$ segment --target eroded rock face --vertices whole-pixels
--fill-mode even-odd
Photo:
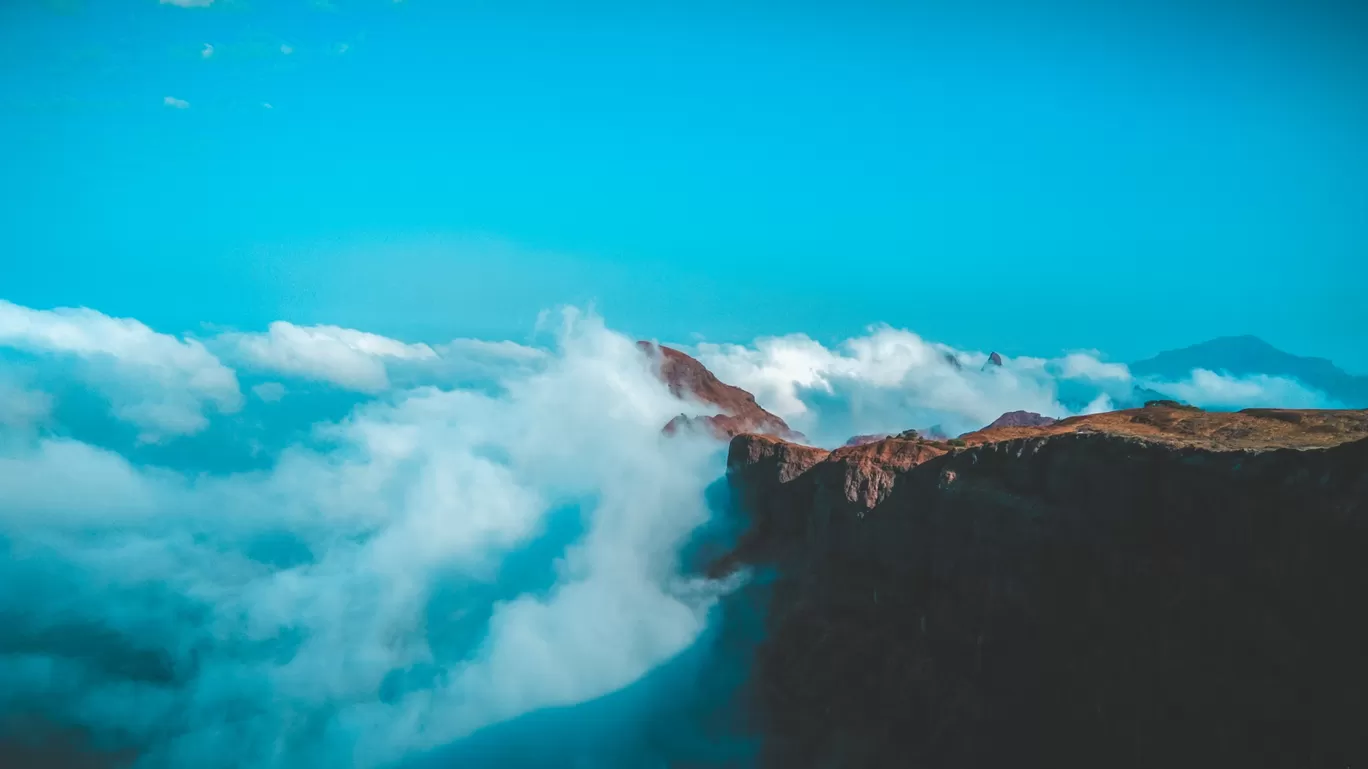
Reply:
[[[732,440],[728,476],[756,520],[751,533],[717,571],[748,563],[769,563],[779,570],[766,641],[758,653],[754,683],[764,728],[765,764],[774,767],[1359,767],[1368,756],[1363,714],[1368,712],[1368,490],[1368,412],[1276,412],[1217,415],[1157,406],[1010,431],[1000,441],[985,432],[961,450],[894,439],[828,452],[745,434]]]
[[[683,399],[693,399],[716,407],[721,411],[717,415],[694,417],[682,415],[670,421],[663,429],[668,435],[683,430],[703,430],[724,440],[739,434],[752,432],[776,435],[794,440],[803,440],[802,435],[790,429],[783,419],[769,412],[757,404],[753,395],[745,390],[722,382],[697,360],[678,350],[642,341],[637,346],[657,361],[659,376],[674,396]]]

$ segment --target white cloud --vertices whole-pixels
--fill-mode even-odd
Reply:
[[[1101,362],[1099,353],[1093,351],[1087,353],[1077,352],[1068,354],[1055,362],[1055,369],[1060,377],[1068,379],[1111,380],[1129,383],[1132,377],[1126,364]]]
[[[326,325],[303,327],[282,321],[273,322],[266,333],[227,333],[216,338],[215,344],[223,349],[226,356],[254,368],[299,377],[327,381],[342,387],[364,392],[377,392],[388,388],[390,383],[386,368],[386,360],[433,360],[438,354],[427,344],[408,344],[375,334]]]
[[[908,331],[876,326],[865,336],[849,339],[832,350],[801,334],[758,339],[753,346],[698,344],[698,358],[723,380],[753,392],[758,402],[822,445],[840,445],[853,435],[938,426],[951,435],[979,428],[1006,411],[1021,409],[1059,417],[1068,411],[1058,402],[1050,378],[1036,362],[1007,360],[1002,369],[979,370],[988,357],[982,353],[966,353],[926,341]]]
[[[160,4],[188,8],[205,7],[209,7],[213,4],[214,0],[159,0]]]
[[[206,59],[210,58],[214,55],[215,49],[212,44],[204,43],[201,52],[201,56]]]
[[[280,52],[284,55],[288,55],[292,54],[295,50],[292,45],[286,44],[281,44],[279,48]]]
[[[269,109],[267,110],[273,109],[273,105],[269,102],[263,102],[261,106],[265,109]]]
[[[501,395],[423,387],[363,406],[344,421],[321,429],[325,448],[288,448],[268,471],[234,475],[182,475],[136,466],[112,452],[53,437],[0,452],[0,533],[22,557],[0,560],[0,583],[35,585],[32,591],[0,591],[0,615],[19,619],[0,628],[0,712],[37,701],[107,740],[134,739],[149,766],[378,766],[534,709],[585,701],[629,683],[694,642],[721,587],[687,582],[675,571],[676,552],[690,531],[707,518],[702,490],[720,469],[714,442],[663,438],[659,427],[679,410],[632,341],[607,331],[596,318],[571,317],[554,352],[510,381]],[[542,536],[565,543],[512,573],[504,557],[525,551]],[[570,533],[554,529],[554,511],[579,505]],[[130,662],[104,667],[126,649]],[[58,633],[64,643],[44,647]]]
[[[197,432],[209,424],[205,412],[209,407],[226,413],[238,410],[242,400],[236,376],[199,342],[159,333],[135,320],[114,318],[89,309],[32,310],[0,299],[0,345],[60,362],[76,363],[78,377],[107,399],[115,416],[142,428],[144,441]]]
[[[188,101],[169,96],[165,96],[163,100],[165,106],[177,109],[187,109],[190,105]]]
[[[1291,379],[1258,375],[1237,377],[1196,368],[1188,379],[1178,382],[1167,382],[1159,380],[1146,380],[1144,384],[1152,389],[1197,406],[1214,409],[1236,409],[1254,407],[1296,408],[1328,408],[1343,407],[1320,392],[1312,390]]]
[[[528,370],[546,362],[546,352],[509,341],[493,342],[463,338],[435,346],[408,343],[371,333],[327,325],[303,327],[286,322],[275,322],[266,333],[229,333],[218,336],[210,343],[228,359],[251,369],[326,382],[358,392],[376,393],[392,387],[396,381],[406,386],[476,380],[495,381],[508,372]]]

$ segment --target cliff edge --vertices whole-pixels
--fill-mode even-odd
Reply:
[[[951,442],[892,439],[827,452],[766,436],[739,435],[730,444],[727,475],[752,524],[736,550],[712,565],[715,575],[752,563],[777,569],[767,639],[758,652],[752,685],[763,729],[764,764],[775,767],[1360,767],[1368,754],[1368,654],[1368,557],[1368,412],[1261,410],[1219,414],[1158,401],[1143,408],[1068,419],[1049,425],[992,427]]]

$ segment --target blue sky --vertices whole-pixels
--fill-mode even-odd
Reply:
[[[1255,333],[1292,352],[1330,356],[1349,369],[1368,372],[1368,304],[1360,298],[1368,272],[1368,97],[1364,14],[1340,3],[1273,11],[1251,4],[1145,4],[1145,10],[1106,11],[1056,4],[963,3],[955,12],[895,3],[607,3],[563,4],[356,0],[176,4],[21,0],[0,7],[0,297],[31,307],[86,305],[175,332],[213,325],[257,330],[276,319],[354,327],[417,341],[527,336],[544,307],[593,302],[613,326],[640,336],[728,341],[796,331],[832,341],[882,321],[961,347],[1047,355],[1096,347],[1123,361],[1222,334]]]

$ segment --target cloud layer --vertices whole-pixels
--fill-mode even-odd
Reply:
[[[138,748],[145,766],[378,766],[538,708],[582,702],[626,685],[695,641],[721,588],[679,576],[676,553],[692,530],[709,518],[702,491],[719,471],[716,443],[663,438],[660,426],[680,410],[631,341],[605,329],[597,319],[570,314],[547,352],[465,342],[444,349],[511,363],[487,390],[419,385],[363,404],[340,422],[319,424],[307,444],[288,447],[263,472],[185,474],[136,464],[117,452],[48,432],[18,431],[43,416],[46,407],[31,394],[6,412],[0,480],[0,584],[23,588],[0,592],[0,711],[38,710],[53,721],[89,727],[106,745]],[[5,339],[48,354],[111,356],[106,369],[122,387],[128,372],[179,364],[175,381],[194,394],[208,381],[236,395],[236,379],[186,374],[221,370],[203,346],[89,312],[35,313],[10,306],[6,318],[27,321]],[[373,360],[439,360],[436,350],[340,329],[299,330],[270,331],[245,347],[277,370],[374,388],[383,380]],[[214,346],[244,344],[235,336]]]
[[[1206,408],[1226,409],[1258,406],[1329,407],[1339,405],[1294,381],[1265,376],[1236,377],[1200,370],[1178,382],[1133,377],[1125,364],[1104,361],[1096,351],[1073,352],[1058,358],[1003,358],[1002,366],[990,365],[984,352],[959,350],[925,340],[911,332],[879,325],[830,349],[802,334],[762,338],[748,345],[702,343],[692,349],[699,359],[722,379],[753,392],[759,402],[821,445],[839,445],[851,436],[937,427],[950,436],[978,429],[1007,411],[1026,410],[1057,418],[1139,405],[1152,397],[1172,397]]]

